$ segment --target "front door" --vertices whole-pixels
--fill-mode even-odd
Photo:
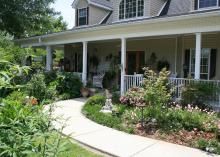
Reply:
[[[138,74],[143,73],[142,67],[143,69],[145,62],[145,55],[143,51],[129,51],[127,52],[126,61],[127,65],[126,66],[126,74],[129,75],[134,75],[136,73]]]

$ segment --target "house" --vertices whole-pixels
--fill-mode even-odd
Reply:
[[[113,57],[120,61],[120,65],[119,84],[122,94],[134,85],[139,85],[142,79],[141,68],[146,65],[158,68],[158,62],[169,65],[169,68],[172,73],[173,78],[178,78],[174,81],[182,80],[190,76],[196,80],[211,81],[215,81],[216,85],[220,85],[219,81],[220,79],[220,0],[74,0],[72,7],[76,10],[75,27],[66,31],[16,40],[17,43],[24,47],[39,47],[47,49],[47,59],[46,70],[52,70],[52,54],[54,49],[63,49],[65,56],[65,70],[77,73],[82,74],[82,80],[84,84],[95,75],[108,71],[111,67],[111,61]],[[71,12],[69,16],[74,16]],[[97,62],[95,64],[91,58]]]

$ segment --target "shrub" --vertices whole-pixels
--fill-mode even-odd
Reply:
[[[148,68],[144,68],[145,72],[144,79],[142,85],[142,87],[135,87],[129,90],[125,95],[120,98],[121,103],[124,104],[134,106],[152,105],[155,106],[159,105],[159,106],[167,104],[171,99],[171,90],[168,89],[168,77],[170,73],[164,69],[158,75],[153,71]]]
[[[163,70],[158,75],[153,71],[148,68],[144,68],[145,71],[143,83],[142,83],[144,91],[145,91],[144,98],[146,102],[150,105],[155,105],[153,106],[159,105],[163,105],[168,103],[171,99],[172,92],[168,89],[168,79],[170,72],[165,69],[161,69]]]
[[[82,88],[82,83],[78,77],[73,74],[69,73],[61,73],[63,74],[59,74],[57,80],[58,84],[56,88],[58,92],[60,95],[65,94],[69,94],[70,98],[74,98],[79,97],[81,93],[80,92],[81,86]]]
[[[129,90],[124,96],[121,96],[120,101],[123,104],[131,106],[144,105],[146,105],[146,102],[144,96],[145,98],[145,92],[146,92],[143,88],[135,87],[130,89]]]
[[[205,139],[201,138],[197,143],[197,148],[198,148],[200,149],[211,153],[220,154],[220,145],[218,141],[214,139],[208,141]]]
[[[31,155],[29,154],[34,154],[38,156],[55,156],[60,149],[60,142],[61,136],[56,138],[53,143],[49,142],[48,138],[49,139],[53,133],[57,133],[52,126],[52,121],[55,121],[51,118],[51,114],[52,108],[47,112],[43,112],[41,106],[37,106],[25,105],[19,103],[19,102],[11,100],[4,100],[3,102],[4,106],[0,106],[0,135],[1,133],[0,140],[0,156],[9,157],[15,156],[24,157]],[[38,139],[41,139],[45,142],[37,143]]]
[[[90,97],[87,102],[86,104],[94,105],[98,105],[103,106],[105,105],[105,100],[106,100],[105,96],[99,95],[95,95],[91,97]]]
[[[209,101],[211,101],[214,97],[215,99],[216,93],[220,92],[219,91],[219,88],[211,83],[201,83],[200,82],[196,83],[188,84],[187,86],[183,88],[182,95],[182,102],[185,104],[194,104],[199,105],[201,106],[205,104],[208,105]]]
[[[45,81],[46,85],[48,85],[52,82],[56,80],[58,76],[56,71],[48,71],[50,72],[46,72],[44,73],[45,77]]]
[[[20,91],[15,91],[13,92],[5,98],[5,99],[17,102],[21,104],[23,104],[25,100],[25,97],[28,95]]]
[[[43,74],[41,73],[37,74],[34,74],[31,79],[29,83],[28,82],[27,91],[30,97],[31,96],[32,96],[36,98],[40,101],[44,101],[42,100],[46,99],[47,87],[44,80],[45,80],[45,78]]]

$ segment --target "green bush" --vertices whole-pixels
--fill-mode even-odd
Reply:
[[[105,105],[105,100],[106,100],[105,96],[99,95],[95,95],[91,97],[90,97],[87,102],[86,104],[94,105],[98,105],[103,106]]]
[[[216,140],[211,140],[207,141],[206,139],[201,138],[197,143],[197,148],[198,148],[200,149],[211,153],[220,154],[220,145],[218,141]]]
[[[145,72],[144,75],[144,79],[142,84],[143,88],[145,91],[144,98],[148,105],[153,105],[155,106],[160,105],[164,105],[168,103],[171,99],[172,92],[168,89],[168,78],[170,74],[170,72],[165,69],[161,69],[163,70],[158,74],[148,68],[144,68]]]
[[[78,77],[71,73],[63,73],[58,75],[57,82],[58,84],[56,88],[58,92],[60,95],[65,94],[71,96],[68,98],[75,98],[80,96],[81,95],[80,90],[82,87],[82,83]]]
[[[52,82],[56,81],[57,77],[58,77],[57,72],[58,71],[50,71],[48,72],[44,72],[45,80],[46,85],[48,85]]]
[[[120,98],[120,102],[123,104],[129,105],[132,106],[144,106],[148,105],[159,106],[167,104],[171,99],[171,90],[168,89],[168,77],[170,73],[169,71],[166,71],[166,69],[163,69],[159,74],[159,75],[154,72],[155,71],[148,69],[150,68],[144,68],[145,71],[144,78],[143,82],[141,87],[135,87],[130,89],[125,95]]]
[[[25,98],[27,95],[28,94],[26,94],[21,91],[15,91],[13,92],[4,99],[9,100],[17,102],[21,104],[24,104]]]
[[[27,87],[27,91],[29,96],[32,96],[36,98],[40,101],[44,101],[43,100],[48,98],[46,97],[47,91],[47,87],[45,81],[45,76],[41,73],[37,74],[34,74],[29,82]]]
[[[4,100],[0,109],[0,135],[1,133],[0,140],[0,156],[8,157],[12,157],[16,156],[21,157],[26,157],[29,155],[34,153],[38,156],[56,156],[57,152],[59,152],[60,144],[59,142],[62,136],[56,138],[52,144],[48,140],[53,133],[56,132],[53,127],[51,122],[55,120],[51,118],[51,112],[43,112],[41,106],[22,105],[20,102],[11,100]],[[40,144],[36,142],[39,139],[43,139],[44,142]]]
[[[183,104],[192,104],[201,105],[206,104],[207,106],[210,100],[211,102],[214,97],[215,99],[216,93],[220,92],[219,91],[219,88],[215,85],[211,83],[192,83],[183,88],[182,95],[182,100]]]

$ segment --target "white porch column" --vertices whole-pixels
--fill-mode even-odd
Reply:
[[[124,89],[125,85],[124,79],[126,64],[126,40],[127,39],[123,38],[121,40],[121,94],[122,96],[125,92],[125,87]]]
[[[83,65],[82,80],[83,84],[86,85],[87,83],[87,46],[88,42],[86,41],[84,41],[83,44]]]
[[[195,59],[195,79],[200,79],[200,72],[201,58],[201,43],[202,37],[201,33],[196,33],[196,44]]]
[[[53,64],[53,57],[52,50],[51,46],[47,46],[46,49],[47,53],[46,58],[46,71],[51,71],[53,67],[52,68]]]

